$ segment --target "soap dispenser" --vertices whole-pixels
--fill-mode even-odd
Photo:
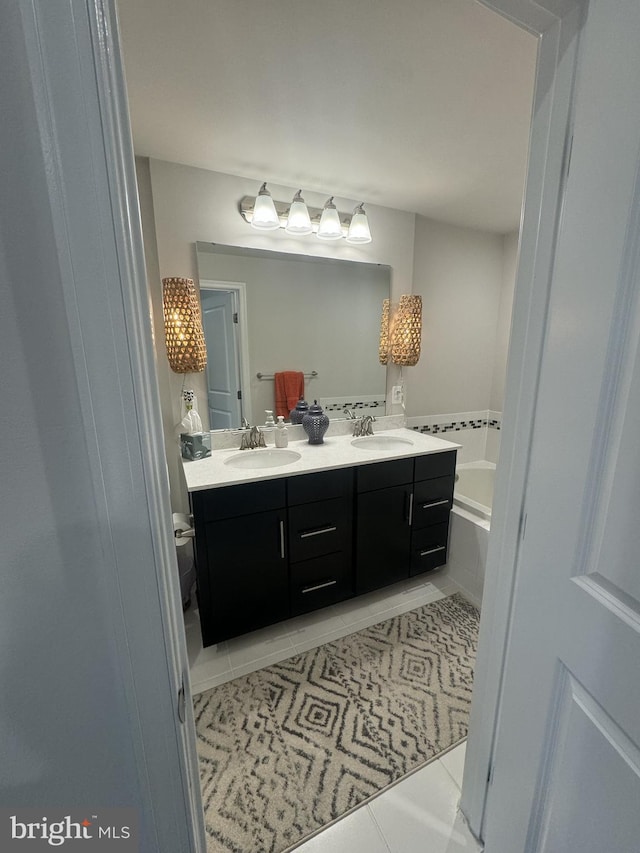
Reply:
[[[265,416],[266,414],[265,423],[265,428],[272,428],[276,426],[273,416],[273,410],[265,410]]]
[[[288,431],[284,423],[284,416],[278,416],[278,422],[275,431],[275,446],[278,448],[286,448],[288,444]]]

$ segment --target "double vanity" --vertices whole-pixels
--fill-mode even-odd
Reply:
[[[306,613],[428,571],[446,564],[449,522],[455,475],[456,444],[405,429],[394,429],[370,436],[328,435],[320,446],[297,440],[284,449],[215,450],[208,458],[183,464],[194,522],[198,600],[203,643],[205,647],[290,617]]]

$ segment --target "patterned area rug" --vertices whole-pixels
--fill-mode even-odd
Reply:
[[[280,853],[466,737],[479,618],[477,609],[455,594],[202,693],[194,699],[208,853]]]

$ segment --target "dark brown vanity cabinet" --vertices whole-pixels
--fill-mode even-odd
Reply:
[[[299,615],[353,596],[353,572],[352,565],[353,545],[352,524],[353,502],[353,469],[340,469],[288,479],[288,539],[289,543],[291,615]]]
[[[456,453],[454,451],[422,457],[417,457],[415,461],[415,479],[412,506],[412,525],[410,575],[413,576],[445,564],[447,560],[449,520],[453,499]]]
[[[449,516],[452,503],[455,472],[455,451],[374,464],[356,469],[357,495],[356,538],[356,574],[355,585],[357,594],[373,590],[446,564],[448,541]]]
[[[413,485],[414,462],[413,458],[364,465],[356,469],[357,497],[356,524],[356,594],[364,593],[393,583],[407,577],[410,553],[410,514]]]
[[[455,457],[455,451],[200,491],[190,493],[196,533],[195,546],[199,609],[204,647],[302,613],[309,612],[443,565],[447,554],[449,517],[453,492]]]
[[[285,619],[290,615],[288,566],[286,540],[286,480],[271,480],[262,482],[194,492],[191,497],[196,535],[195,544],[198,596],[203,645],[207,646]]]

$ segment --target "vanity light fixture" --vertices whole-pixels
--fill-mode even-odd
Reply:
[[[356,244],[363,244],[370,243],[372,240],[367,216],[364,210],[364,203],[360,203],[354,210],[349,227],[348,233],[346,239],[347,243]]]
[[[318,238],[324,240],[335,240],[343,238],[343,233],[339,215],[332,196],[326,201],[319,223],[317,234]]]
[[[266,181],[262,185],[255,199],[251,226],[255,229],[264,231],[275,230],[280,227],[280,220],[270,193],[266,188]]]
[[[207,360],[206,346],[201,318],[201,310],[193,279],[177,277],[162,278],[163,288],[163,308],[165,335],[167,354],[171,369],[177,373],[202,372],[206,366]]]
[[[312,233],[312,227],[308,209],[304,200],[301,195],[302,191],[300,188],[296,193],[292,201],[288,214],[285,229],[287,233],[297,235],[304,235]]]
[[[246,196],[241,199],[239,209],[241,216],[254,228],[265,231],[284,228],[289,235],[303,236],[314,232],[319,239],[332,241],[344,238],[352,245],[365,244],[372,241],[367,214],[364,209],[364,203],[358,204],[351,215],[337,211],[332,195],[327,201],[323,208],[307,207],[302,195],[302,190],[298,190],[290,203],[273,200],[264,182],[256,197]]]

